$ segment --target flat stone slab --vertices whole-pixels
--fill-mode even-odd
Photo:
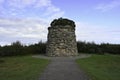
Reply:
[[[81,58],[87,57],[89,56],[84,56],[70,57],[50,57],[40,56],[43,58],[47,58],[51,59],[51,62],[47,67],[44,72],[43,72],[38,80],[90,80],[88,76],[86,75],[84,71],[79,68],[75,61],[75,59],[82,57]],[[39,56],[33,56],[36,57],[41,57]]]

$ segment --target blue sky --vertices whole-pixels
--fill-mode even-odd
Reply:
[[[51,25],[49,25],[52,20],[56,18],[62,17],[70,19],[76,22],[76,36],[77,40],[84,41],[93,41],[97,43],[103,43],[103,42],[107,43],[120,44],[120,0],[0,0],[0,45],[2,45],[11,44],[11,43],[16,41],[17,40],[21,41],[24,44],[33,44],[38,42],[39,41],[47,41],[47,35],[48,31],[47,28]]]

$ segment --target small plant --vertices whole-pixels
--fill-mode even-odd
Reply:
[[[0,63],[3,63],[5,61],[1,59],[0,58]]]
[[[71,25],[71,26],[75,27],[75,25],[74,21],[68,19],[60,18],[58,19],[56,19],[51,22],[51,26],[62,25],[63,26],[67,25]]]

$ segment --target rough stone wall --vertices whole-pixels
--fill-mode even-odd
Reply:
[[[48,56],[76,56],[78,54],[77,50],[77,46],[75,32],[75,27],[68,25],[63,25],[65,26],[61,25],[54,25],[56,26],[52,26],[48,28],[48,38],[46,52]]]

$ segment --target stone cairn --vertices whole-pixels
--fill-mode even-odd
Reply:
[[[78,55],[77,46],[75,32],[75,23],[71,20],[60,18],[58,19],[56,19],[51,22],[51,27],[48,27],[48,38],[46,52],[48,56],[74,56]]]

